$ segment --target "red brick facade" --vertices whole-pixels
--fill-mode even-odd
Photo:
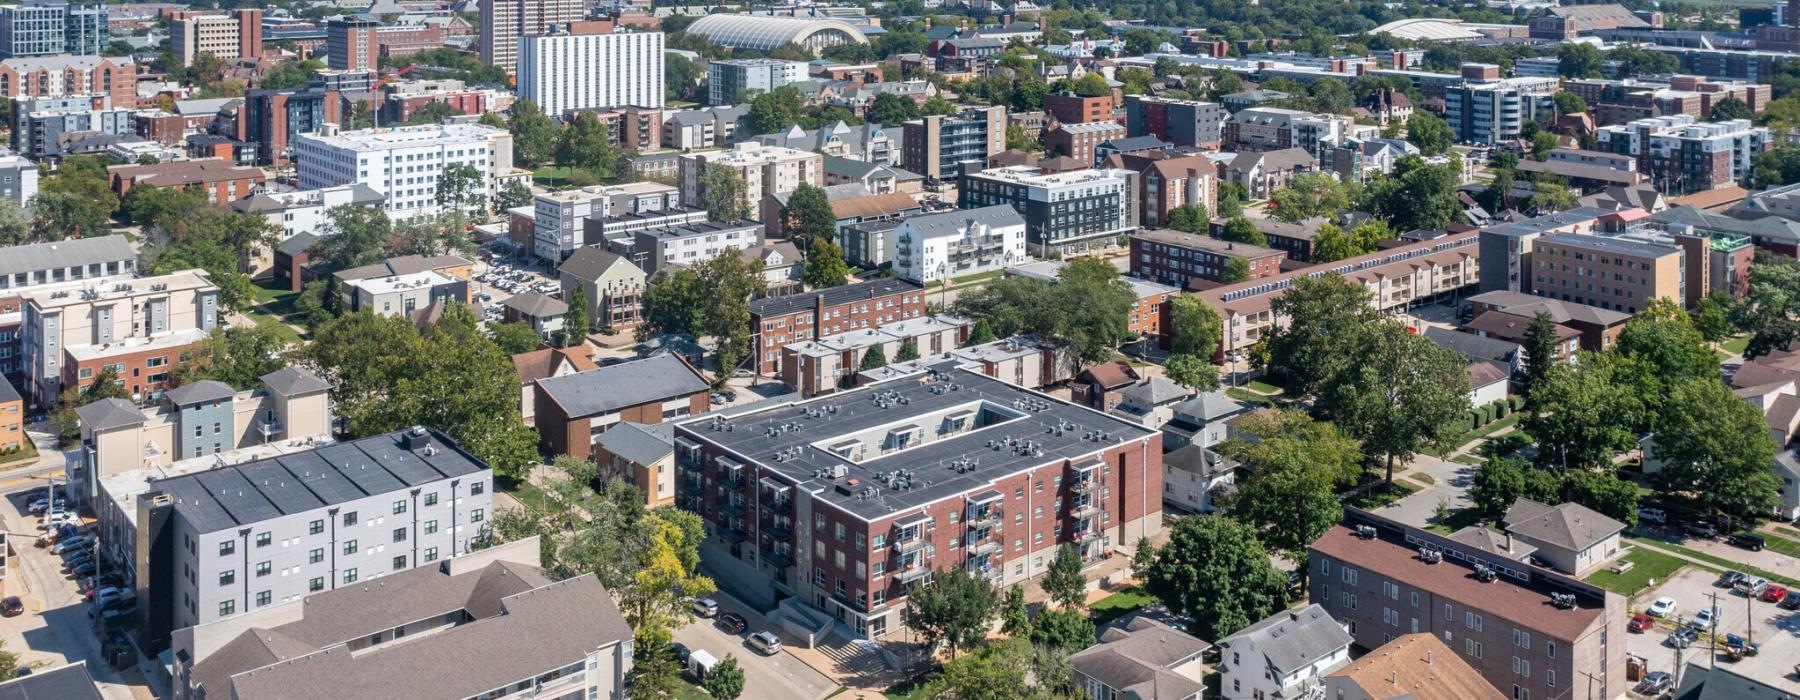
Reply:
[[[882,324],[924,316],[925,301],[923,288],[911,283],[883,286],[884,292],[876,292],[876,285],[890,280],[880,281],[806,294],[813,303],[808,307],[765,314],[753,303],[751,317],[753,343],[758,353],[756,372],[770,376],[779,371],[781,348],[788,344],[810,340],[858,329],[878,327]],[[866,295],[856,293],[856,287],[868,290]],[[845,299],[839,303],[828,303],[828,299]]]

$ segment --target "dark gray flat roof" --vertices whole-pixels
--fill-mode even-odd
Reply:
[[[855,284],[845,285],[807,293],[761,299],[750,302],[750,312],[759,317],[783,316],[815,307],[822,296],[825,307],[829,308],[854,301],[924,290],[921,284],[898,278],[883,278]]]
[[[174,499],[174,509],[198,531],[204,534],[273,518],[487,470],[487,466],[461,450],[454,441],[435,431],[430,431],[426,448],[416,451],[403,448],[403,432],[390,433],[305,451],[150,482],[150,493],[161,492]]]
[[[783,403],[726,418],[709,415],[677,424],[676,439],[705,440],[779,475],[852,514],[872,521],[900,511],[962,494],[991,489],[997,480],[1029,469],[1065,461],[1096,460],[1100,452],[1119,444],[1147,439],[1157,433],[1142,426],[967,370],[944,365],[936,380],[929,373],[899,378],[809,400]],[[818,446],[889,425],[904,426],[918,417],[980,403],[990,410],[1019,415],[1014,419],[937,439],[918,446],[854,462]],[[900,469],[912,473],[911,488],[889,488],[883,476]],[[848,475],[834,480],[816,473],[842,467]],[[1006,445],[1007,440],[1035,443],[1036,450],[1021,450]],[[837,489],[853,478],[860,483],[850,494]],[[957,469],[961,460],[977,461],[973,468]],[[1108,434],[1105,439],[1089,439],[1096,431]],[[787,428],[770,435],[772,428]],[[871,397],[882,395],[882,404]]]
[[[572,418],[581,418],[640,404],[672,400],[708,390],[708,382],[677,356],[670,352],[648,358],[604,366],[594,369],[540,380],[537,386]]]
[[[102,696],[83,661],[72,664],[48,670],[40,671],[0,684],[0,700],[102,700]]]

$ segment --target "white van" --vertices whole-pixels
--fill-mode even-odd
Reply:
[[[708,672],[717,665],[718,660],[709,653],[700,649],[693,649],[690,654],[688,662],[688,670],[696,680],[703,680]]]

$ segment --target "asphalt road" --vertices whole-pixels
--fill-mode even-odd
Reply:
[[[761,615],[722,594],[713,596],[722,612],[735,612],[747,619],[748,627],[744,635],[732,635],[717,627],[714,619],[698,619],[674,632],[674,640],[694,649],[703,650],[722,661],[728,653],[735,656],[746,677],[743,698],[762,698],[796,700],[818,700],[838,690],[839,685],[785,651],[772,656],[766,656],[746,645],[745,639],[749,633],[766,630],[777,632],[786,645],[792,639],[782,634]]]

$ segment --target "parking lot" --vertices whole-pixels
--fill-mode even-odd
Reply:
[[[1670,632],[1708,606],[1715,595],[1720,614],[1715,632],[1722,643],[1727,634],[1736,634],[1760,645],[1760,653],[1735,662],[1722,652],[1715,652],[1714,662],[1760,681],[1800,690],[1793,668],[1800,655],[1800,611],[1785,610],[1775,604],[1737,594],[1717,585],[1719,575],[1693,567],[1688,567],[1632,601],[1633,613],[1640,612],[1657,598],[1665,596],[1675,599],[1678,606],[1673,617],[1659,620],[1651,630],[1627,635],[1627,651],[1646,660],[1648,670],[1676,673],[1688,663],[1705,663],[1708,657],[1707,638],[1704,634],[1687,649],[1678,649],[1666,642]]]
[[[5,584],[6,596],[18,596],[24,610],[16,616],[0,617],[0,637],[8,651],[18,654],[20,668],[52,668],[85,660],[107,699],[152,698],[137,667],[135,653],[123,657],[122,669],[108,662],[90,616],[90,609],[76,582],[63,569],[64,559],[47,548],[34,547],[39,519],[25,512],[32,489],[19,489],[6,494],[0,501],[0,514],[15,539],[16,569],[8,572]]]
[[[477,260],[472,268],[473,278],[470,284],[470,294],[485,310],[485,322],[499,323],[503,316],[502,302],[518,294],[533,291],[560,299],[560,287],[558,281],[549,277],[541,266],[524,266],[522,261],[497,256],[492,263],[484,260]]]
[[[782,633],[764,617],[726,595],[713,595],[721,614],[730,613],[742,616],[749,624],[742,634],[732,634],[718,627],[716,618],[701,618],[675,631],[673,640],[695,650],[703,650],[721,661],[729,654],[735,656],[745,675],[745,683],[742,698],[780,698],[790,700],[818,700],[835,692],[840,686],[785,650],[768,657],[750,646],[746,640],[750,634],[761,631],[773,631],[781,638],[785,646],[794,640]]]

